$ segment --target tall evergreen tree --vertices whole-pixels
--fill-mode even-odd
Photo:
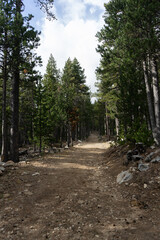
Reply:
[[[0,43],[0,49],[1,59],[0,66],[1,64],[2,73],[1,71],[3,81],[2,88],[3,88],[2,99],[2,141],[1,160],[3,161],[7,161],[8,159],[8,149],[7,124],[7,115],[6,111],[7,107],[7,87],[8,75],[9,55],[9,49],[8,47],[10,39],[9,34],[10,28],[9,30],[9,25],[11,22],[11,7],[9,2],[7,1],[0,1],[0,26],[1,24],[0,33],[1,38]]]
[[[39,39],[37,30],[36,32],[30,25],[28,21],[32,18],[29,16],[24,18],[22,15],[22,5],[20,0],[14,1],[7,1],[7,3],[1,0],[1,10],[3,14],[1,18],[3,17],[5,25],[2,25],[1,32],[1,36],[3,36],[1,43],[0,42],[1,50],[3,47],[3,59],[4,59],[2,68],[3,72],[3,78],[5,85],[4,84],[3,105],[3,119],[2,124],[3,130],[3,134],[2,155],[2,159],[7,160],[7,153],[8,151],[6,147],[3,147],[8,145],[6,143],[5,145],[6,139],[7,130],[6,126],[7,120],[4,114],[6,112],[5,108],[5,99],[6,85],[7,77],[9,76],[12,83],[11,100],[11,141],[10,148],[11,156],[13,161],[18,162],[19,156],[18,152],[19,144],[19,95],[20,77],[20,73],[24,68],[27,63],[28,56],[31,54],[31,50],[37,47]],[[12,39],[12,41],[8,40]],[[7,67],[6,65],[7,60]]]
[[[43,106],[43,110],[45,113],[45,125],[44,123],[45,129],[45,135],[46,141],[50,142],[54,142],[56,138],[56,134],[58,125],[57,108],[58,108],[57,104],[57,100],[59,92],[58,90],[60,82],[60,72],[57,68],[56,62],[52,54],[51,54],[48,61],[46,69],[46,72],[43,79],[42,83],[44,91],[43,94],[43,98],[42,102]]]
[[[68,59],[65,65],[62,76],[62,87],[64,92],[67,117],[67,127],[68,145],[72,143],[72,136],[75,140],[79,137],[84,139],[87,134],[86,127],[88,114],[86,112],[86,107],[88,107],[90,102],[90,98],[89,89],[86,85],[85,82],[86,78],[84,73],[84,69],[80,66],[80,64],[76,58],[73,59],[75,60]]]
[[[130,0],[126,1],[122,0],[113,0],[106,4],[105,5],[105,24],[102,30],[97,35],[100,43],[98,49],[101,55],[101,63],[99,71],[101,77],[102,83],[111,83],[111,86],[116,83],[116,87],[118,91],[117,112],[119,118],[123,124],[125,133],[127,133],[129,129],[133,130],[135,125],[139,122],[139,128],[143,121],[148,123],[148,115],[146,105],[146,95],[147,95],[149,111],[149,118],[154,139],[157,144],[159,144],[159,130],[158,121],[159,123],[158,95],[159,91],[158,86],[158,78],[155,57],[158,53],[159,45],[159,28],[158,24],[160,3],[156,1],[136,1]],[[153,89],[150,82],[154,83]],[[146,93],[144,92],[145,88],[146,84]]]

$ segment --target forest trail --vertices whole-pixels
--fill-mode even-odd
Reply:
[[[0,240],[43,240],[47,239],[54,240],[128,240],[144,240],[159,239],[159,226],[154,226],[152,222],[146,221],[145,210],[130,205],[129,201],[125,198],[120,185],[117,185],[115,176],[110,170],[110,162],[104,166],[104,159],[106,150],[109,145],[108,143],[99,143],[97,137],[92,134],[86,143],[81,143],[74,147],[57,154],[48,154],[42,157],[35,159],[31,159],[28,164],[19,164],[13,167],[1,178],[0,187]]]

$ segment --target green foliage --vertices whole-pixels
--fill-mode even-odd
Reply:
[[[99,101],[95,101],[95,102],[92,106],[93,110],[92,108],[92,124],[93,124],[92,128],[97,131],[99,131],[100,136],[105,134],[104,124],[105,124],[104,120],[105,122],[105,104],[103,102]]]
[[[102,29],[96,34],[99,42],[97,49],[101,56],[100,66],[97,69],[97,77],[98,81],[97,85],[99,90],[98,96],[101,101],[107,103],[109,116],[112,118],[119,117],[121,132],[125,132],[125,136],[129,129],[133,127],[139,119],[141,123],[144,118],[148,120],[148,110],[145,86],[143,73],[142,62],[146,58],[147,54],[159,53],[160,45],[159,37],[160,35],[160,29],[158,24],[159,18],[160,2],[155,0],[151,1],[118,0],[112,0],[105,4],[104,25]]]
[[[146,124],[147,123],[143,123],[143,125],[142,123],[140,127],[139,124],[136,124],[132,127],[133,128],[129,130],[126,136],[126,141],[130,143],[130,144],[132,143],[136,143],[141,142],[145,144],[146,146],[150,146],[154,143],[152,135],[152,133],[148,128]]]
[[[35,114],[33,122],[34,122],[34,131],[33,142],[37,143],[39,139],[39,145],[46,145],[50,146],[56,142],[61,142],[63,137],[66,142],[66,132],[69,125],[71,126],[72,136],[75,138],[77,126],[83,124],[88,130],[90,126],[90,121],[91,117],[90,112],[91,105],[90,100],[89,88],[85,84],[85,78],[84,71],[81,67],[77,59],[72,60],[70,59],[66,60],[62,75],[58,69],[57,70],[56,62],[52,54],[51,54],[49,58],[48,63],[46,67],[46,72],[42,80],[38,82],[34,100],[36,109],[34,110]]]
[[[85,136],[89,130],[90,126],[89,121],[90,123],[90,104],[91,106],[90,100],[90,96],[89,89],[86,85],[85,82],[86,78],[84,73],[84,69],[80,66],[80,64],[76,58],[74,58],[72,62],[70,58],[66,61],[63,71],[61,80],[62,82],[62,90],[64,98],[64,107],[66,114],[66,124],[70,124],[74,133],[76,134],[75,132],[77,127],[81,128],[81,134],[79,131],[79,138],[82,138],[82,127]]]
[[[127,130],[127,134],[123,133],[125,132],[121,130],[119,137],[117,142],[122,145],[127,143],[128,144],[132,146],[136,144],[135,143],[141,142],[146,146],[148,147],[152,145],[154,142],[152,135],[152,133],[148,128],[148,127],[144,121],[141,125],[140,122],[135,122],[134,125]]]

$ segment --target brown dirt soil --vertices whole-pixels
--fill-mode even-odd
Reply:
[[[54,240],[145,240],[160,240],[160,164],[152,165],[147,172],[141,172],[135,171],[133,179],[125,184],[120,185],[116,183],[116,176],[133,165],[127,167],[123,165],[124,157],[127,151],[127,147],[114,147],[106,149],[110,145],[106,143],[99,143],[96,136],[92,135],[86,143],[79,144],[76,146],[60,153],[52,154],[47,154],[41,157],[29,159],[27,163],[19,163],[13,167],[9,167],[4,175],[0,177],[0,240],[43,240],[47,239]]]

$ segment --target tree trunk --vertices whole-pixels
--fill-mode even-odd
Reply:
[[[116,137],[120,136],[119,135],[119,122],[118,118],[115,118],[115,122],[116,130]]]
[[[75,141],[78,141],[78,122],[75,129]]]
[[[7,47],[5,43],[4,52],[4,56],[3,69],[3,88],[2,105],[2,144],[1,157],[1,161],[7,162],[8,160],[8,147],[7,130],[7,124],[6,107],[6,91],[8,75],[7,70]],[[7,33],[5,33],[5,42],[6,44],[7,42]]]
[[[68,147],[71,146],[72,146],[72,136],[71,125],[69,121],[67,123],[67,143]]]
[[[153,90],[154,102],[155,116],[155,120],[157,128],[160,128],[160,105],[159,90],[159,82],[157,68],[155,59],[152,58],[150,62],[151,64],[151,72],[152,80]]]
[[[64,125],[60,126],[60,146],[62,149],[63,145],[62,138],[63,130],[63,126]],[[62,123],[61,122],[61,124],[62,124]]]
[[[16,11],[14,23],[16,27],[15,27],[13,39],[13,63],[12,67],[13,71],[12,88],[11,108],[12,113],[11,122],[11,157],[14,162],[19,162],[19,89],[20,75],[19,71],[20,61],[20,51],[21,35],[20,37],[21,29],[21,23],[22,25],[21,18],[21,0],[16,0]]]
[[[39,153],[41,153],[42,149],[42,105],[41,107],[42,103],[41,88],[41,84],[40,82],[39,92],[39,96],[40,100],[39,105],[40,103],[39,108],[40,108],[39,111],[40,109],[39,116]]]
[[[143,61],[144,78],[145,82],[147,97],[149,113],[150,121],[151,122],[152,134],[155,142],[158,146],[160,143],[160,139],[158,131],[156,124],[155,117],[154,107],[152,103],[153,102],[152,100],[151,87],[149,81],[148,75],[147,66],[145,61]]]
[[[110,134],[109,121],[108,111],[107,107],[107,103],[105,103],[106,117],[106,134],[108,142],[110,139]]]
[[[70,122],[70,145],[73,146],[73,142],[72,133],[72,127]]]
[[[12,112],[11,125],[11,157],[14,162],[19,162],[19,70],[15,65],[15,68],[13,74],[12,92],[12,99],[11,108]]]

